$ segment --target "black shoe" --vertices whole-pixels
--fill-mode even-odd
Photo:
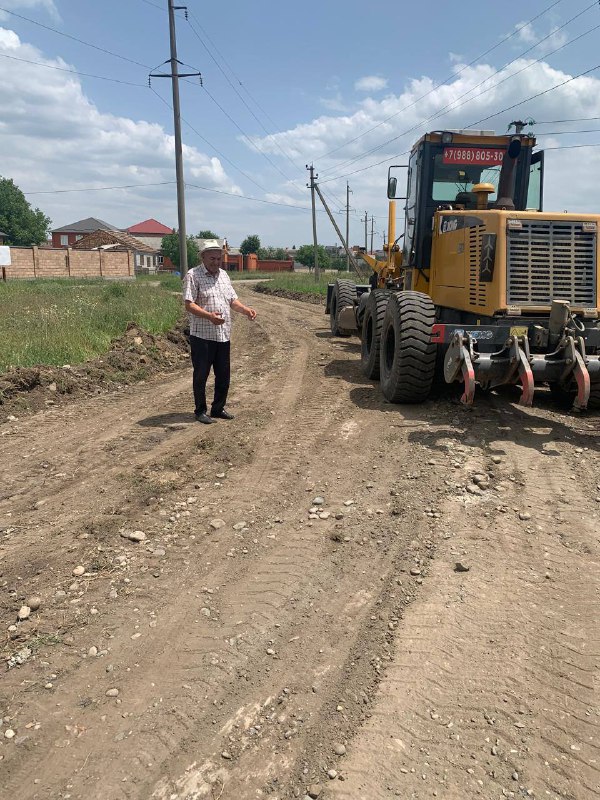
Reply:
[[[234,415],[233,415],[228,412],[224,410],[219,413],[211,413],[211,417],[214,419],[221,419],[230,420],[234,419]]]
[[[195,420],[204,424],[212,424],[216,421],[213,419],[205,413],[201,414],[195,414]]]

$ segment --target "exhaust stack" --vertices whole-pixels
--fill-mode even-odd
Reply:
[[[493,207],[508,210],[515,210],[514,199],[515,177],[516,163],[521,151],[521,141],[519,137],[515,136],[511,140],[507,151],[504,155],[501,168],[498,190],[498,198]]]

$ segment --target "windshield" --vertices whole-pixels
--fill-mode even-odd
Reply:
[[[439,201],[460,204],[467,208],[477,208],[476,196],[472,190],[474,185],[478,183],[489,183],[498,188],[503,151],[493,150],[477,150],[473,148],[446,148],[443,153],[435,155],[432,195],[433,201]],[[497,196],[495,192],[488,196],[488,201],[493,202]],[[484,161],[488,163],[473,163],[473,161]]]

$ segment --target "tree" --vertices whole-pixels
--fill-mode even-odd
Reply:
[[[271,246],[266,248],[260,248],[258,254],[259,259],[288,260],[288,255],[286,250],[280,247],[276,248]]]
[[[179,240],[179,234],[175,232],[163,237],[161,245],[163,256],[168,257],[173,264],[179,269],[180,265]],[[194,237],[188,235],[187,240],[187,250],[188,268],[190,269],[198,265],[200,260],[198,245]]]
[[[24,246],[39,245],[47,240],[51,223],[50,218],[37,208],[33,209],[21,190],[16,186],[12,180],[0,177],[0,228],[6,235],[7,244],[15,246]]]
[[[219,237],[218,235],[209,229],[205,230],[202,230],[198,233],[197,238],[202,239],[218,239]]]
[[[335,255],[337,256],[332,257],[331,262],[331,269],[337,270],[338,272],[347,270],[347,260],[345,255],[343,256]]]
[[[253,253],[258,254],[261,247],[260,239],[258,235],[248,235],[243,241],[240,246],[240,251],[243,255],[247,255]]]
[[[314,245],[303,245],[296,250],[295,260],[312,269],[314,265]],[[329,269],[331,265],[331,258],[322,245],[317,245],[317,253],[318,265],[320,269]]]

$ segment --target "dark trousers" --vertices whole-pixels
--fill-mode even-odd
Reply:
[[[195,413],[198,415],[207,413],[206,390],[206,384],[212,367],[215,377],[214,397],[211,409],[211,415],[218,415],[224,410],[227,398],[230,382],[230,342],[219,342],[190,336],[191,358],[193,366],[193,389],[195,404]]]

